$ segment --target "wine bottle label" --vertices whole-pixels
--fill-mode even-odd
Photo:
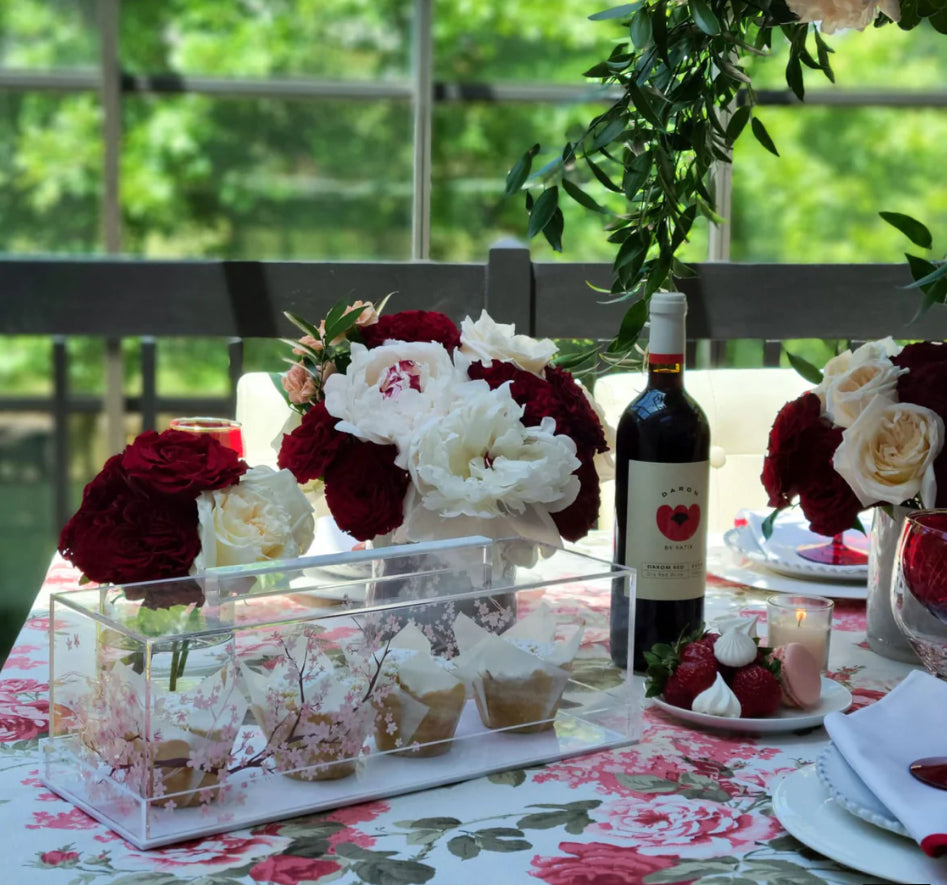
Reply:
[[[637,569],[636,598],[651,600],[680,600],[704,596],[706,572],[706,514],[709,480],[709,462],[661,463],[630,460],[628,466],[625,564]]]

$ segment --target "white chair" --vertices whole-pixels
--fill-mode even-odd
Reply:
[[[238,380],[236,395],[236,419],[242,427],[245,460],[252,466],[261,465],[276,467],[279,440],[289,420],[300,417],[289,408],[283,396],[274,383],[268,372],[254,372],[242,375]]]
[[[733,527],[734,516],[740,508],[766,508],[767,500],[760,478],[770,430],[777,412],[786,403],[812,387],[795,370],[777,368],[721,369],[688,369],[685,374],[685,388],[701,406],[707,417],[711,433],[712,463],[720,465],[712,468],[710,482],[708,532],[721,533]],[[594,388],[595,398],[603,408],[608,422],[616,429],[623,410],[646,385],[646,373],[637,372],[606,375],[597,380]],[[603,484],[600,528],[610,530],[614,523],[614,481]]]

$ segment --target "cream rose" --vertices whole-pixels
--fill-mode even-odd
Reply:
[[[872,401],[853,424],[843,432],[842,440],[833,458],[833,467],[847,482],[863,505],[868,506],[881,502],[897,505],[920,495],[922,502],[932,507],[936,493],[933,463],[943,447],[945,427],[943,419],[936,413],[924,407],[906,403],[890,403],[879,398]]]
[[[827,35],[849,28],[862,30],[873,22],[879,11],[893,21],[900,21],[900,7],[899,0],[786,0],[790,9],[802,22],[821,22],[821,31]]]
[[[461,322],[461,353],[490,367],[494,359],[513,363],[522,369],[539,375],[557,351],[556,345],[549,339],[535,339],[526,335],[516,334],[514,325],[496,323],[484,310],[476,322],[467,317]]]
[[[265,466],[257,466],[248,470],[239,483],[226,488],[202,493],[197,501],[201,549],[191,570],[199,572],[209,568],[297,557],[307,552],[314,538],[314,521],[311,506],[288,469],[277,471]]]
[[[846,351],[828,362],[823,375],[823,382],[812,391],[822,398],[824,413],[833,423],[841,427],[850,427],[872,400],[877,397],[887,402],[897,402],[897,378],[908,370],[894,366],[890,357],[901,351],[891,338],[865,344],[854,352]]]

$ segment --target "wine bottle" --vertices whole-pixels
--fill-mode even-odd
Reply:
[[[625,409],[617,428],[614,562],[636,569],[633,669],[645,670],[644,652],[658,642],[671,642],[702,624],[706,574],[707,505],[710,438],[708,421],[697,403],[684,390],[684,369],[686,297],[680,293],[656,293],[651,297],[647,387]],[[627,667],[630,605],[622,580],[613,585],[610,627],[611,656],[617,666]]]

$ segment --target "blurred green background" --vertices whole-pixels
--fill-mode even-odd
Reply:
[[[408,260],[411,256],[412,114],[409,102],[391,100],[236,98],[147,94],[122,97],[121,198],[124,253],[157,258]],[[900,261],[907,242],[879,218],[878,210],[902,211],[924,220],[940,238],[931,257],[941,257],[947,223],[947,190],[938,186],[947,134],[947,110],[909,107],[826,107],[814,104],[759,109],[782,155],[774,158],[749,137],[738,145],[734,159],[731,257],[734,261],[817,262]],[[321,79],[405,84],[410,79],[413,2],[406,0],[124,0],[120,5],[120,58],[127,75]],[[99,255],[102,251],[103,141],[100,99],[94,90],[6,89],[0,93],[0,252],[11,254]],[[491,245],[503,236],[525,237],[526,219],[521,200],[503,201],[505,172],[530,144],[543,145],[537,164],[558,154],[567,134],[597,113],[591,86],[572,102],[446,101],[434,105],[431,259],[483,262]],[[434,5],[434,81],[445,84],[558,84],[583,87],[582,72],[607,55],[620,32],[614,22],[590,22],[587,16],[608,5],[586,0],[439,0]],[[53,524],[50,478],[50,418],[42,412],[6,411],[0,413],[0,654],[3,658],[53,554],[60,526]],[[96,0],[0,0],[0,71],[96,73],[101,53]],[[943,38],[926,26],[908,34],[886,27],[830,37],[838,89],[940,90],[947,77]],[[227,393],[227,355],[219,341],[161,341],[158,388],[163,395]],[[0,398],[47,396],[51,392],[50,349],[47,339],[0,337]],[[530,244],[534,260],[611,260],[612,252],[598,219],[569,203],[566,209],[565,253],[558,257],[541,238]],[[92,414],[72,417],[74,504],[104,458],[101,420]],[[69,341],[73,393],[103,393],[103,344],[77,337]],[[250,341],[246,370],[280,367],[284,346],[272,341]],[[785,90],[780,58],[754,61],[753,80],[759,89]],[[758,346],[737,341],[727,353],[731,364],[750,365],[761,358]],[[794,349],[817,364],[834,352],[836,342],[800,342]],[[139,390],[135,341],[125,341],[128,392]],[[707,251],[705,226],[682,251],[683,259],[700,260]],[[831,85],[809,77],[810,96]]]

